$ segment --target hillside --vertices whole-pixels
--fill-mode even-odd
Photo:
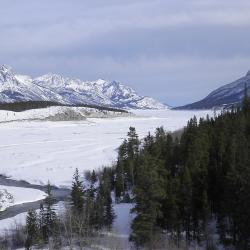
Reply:
[[[248,73],[243,77],[231,83],[224,85],[210,93],[208,96],[201,100],[184,106],[178,107],[175,109],[208,109],[226,107],[234,105],[238,106],[241,102],[244,96],[244,89],[246,84],[248,91],[249,95],[250,93],[250,71],[248,71]]]
[[[72,105],[92,105],[130,109],[165,109],[167,106],[150,97],[142,96],[138,94],[131,88],[117,81],[108,81],[100,79],[96,81],[83,81],[79,79],[68,78],[55,74],[50,73],[36,78],[33,78],[29,76],[16,74],[12,68],[6,65],[0,66],[0,103],[7,103],[29,101],[46,101]]]

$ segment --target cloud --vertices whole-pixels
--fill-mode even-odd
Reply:
[[[0,40],[0,57],[1,63],[7,63],[13,66],[18,71],[33,75],[37,75],[51,71],[84,79],[94,79],[100,77],[121,80],[133,87],[141,93],[150,95],[172,104],[180,104],[201,98],[209,91],[223,83],[234,79],[249,68],[250,46],[250,2],[246,0],[233,1],[209,0],[172,1],[168,0],[128,0],[124,1],[110,0],[76,0],[72,1],[64,0],[44,1],[22,0],[1,3]]]

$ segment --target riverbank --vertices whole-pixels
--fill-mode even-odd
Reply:
[[[19,214],[24,213],[31,209],[35,210],[40,208],[40,204],[42,203],[43,199],[41,199],[41,200],[14,205],[9,207],[5,210],[0,212],[0,222],[1,224],[1,220],[11,218],[16,216]],[[8,186],[11,187],[30,188],[40,190],[44,192],[46,192],[46,186],[43,185],[31,184],[25,181],[21,180],[19,181],[10,179],[2,175],[0,175],[0,185]],[[61,201],[66,201],[69,197],[70,193],[70,189],[57,187],[56,186],[52,186],[52,194],[54,198],[54,203],[57,203]]]

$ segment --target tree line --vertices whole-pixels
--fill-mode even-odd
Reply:
[[[38,109],[51,107],[56,106],[76,107],[83,107],[92,108],[103,111],[112,111],[116,112],[129,113],[125,110],[113,107],[96,105],[92,104],[85,104],[81,103],[73,104],[68,104],[50,101],[33,101],[29,100],[31,101],[18,101],[11,103],[0,103],[0,110],[6,110],[16,112],[20,112],[32,109]]]
[[[29,211],[26,220],[26,236],[25,245],[26,249],[30,249],[35,245],[42,246],[48,244],[53,249],[59,249],[63,246],[70,246],[79,245],[81,249],[89,244],[88,240],[92,237],[96,236],[99,231],[105,228],[110,231],[115,217],[111,195],[112,185],[110,178],[110,168],[105,168],[97,174],[94,170],[91,172],[87,171],[84,176],[80,176],[78,169],[74,172],[70,198],[70,202],[61,216],[56,215],[53,205],[53,198],[49,184],[46,198],[41,206],[39,214],[34,211]]]
[[[41,204],[39,211],[32,210],[28,211],[26,218],[26,222],[25,226],[17,225],[13,228],[11,234],[4,237],[0,237],[0,249],[14,249],[24,247],[28,250],[33,249],[42,249],[46,247],[50,249],[61,249],[66,246],[73,250],[75,246],[82,250],[87,246],[91,245],[92,241],[100,239],[103,231],[107,231],[111,229],[115,216],[111,194],[111,190],[114,188],[110,178],[112,169],[110,168],[104,168],[100,171],[96,172],[85,171],[84,175],[80,175],[78,169],[74,172],[70,197],[64,205],[63,211],[55,210],[55,202],[53,195],[51,184],[47,184],[47,196]]]
[[[136,214],[131,226],[132,232],[129,238],[138,246],[144,246],[154,249],[154,243],[164,231],[178,245],[183,235],[188,245],[194,242],[205,242],[208,249],[215,249],[213,241],[213,235],[209,235],[209,227],[213,221],[216,225],[221,244],[225,246],[233,246],[237,249],[250,249],[250,108],[249,99],[245,89],[245,96],[241,108],[234,108],[229,111],[223,111],[220,116],[201,118],[198,122],[195,116],[190,120],[180,136],[173,133],[167,133],[162,127],[157,129],[154,135],[149,134],[143,140],[139,140],[134,127],[129,130],[128,137],[119,148],[118,157],[115,173],[115,192],[117,201],[132,200],[135,205],[132,211]]]

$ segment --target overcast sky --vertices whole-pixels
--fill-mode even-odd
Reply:
[[[202,98],[215,88],[236,79],[245,74],[250,68],[250,0],[115,0],[10,0],[6,1],[0,0],[0,64],[10,64],[16,72],[36,76],[49,72],[58,73],[65,76],[81,78],[83,80],[94,80],[98,78],[121,81],[132,87],[141,94],[151,96],[171,105],[179,105],[188,103]]]

